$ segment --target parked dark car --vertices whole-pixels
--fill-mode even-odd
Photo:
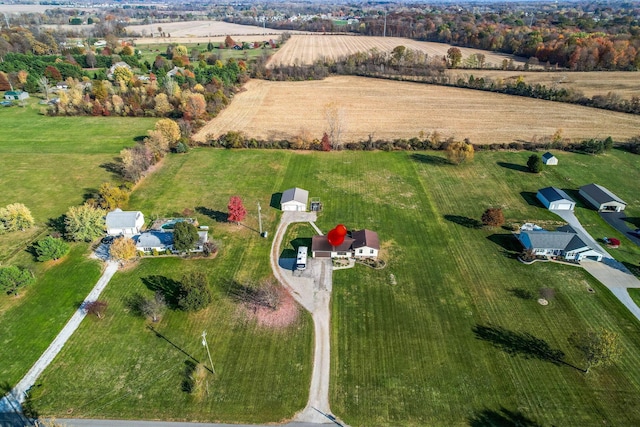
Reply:
[[[113,236],[106,236],[100,241],[105,244],[110,244],[114,241],[115,237]]]

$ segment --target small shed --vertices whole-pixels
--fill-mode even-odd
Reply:
[[[539,201],[547,208],[550,210],[574,210],[576,202],[561,189],[554,187],[547,187],[539,190],[536,196]]]
[[[4,95],[4,99],[7,100],[24,100],[29,98],[29,93],[21,90],[12,90],[10,91],[6,91]]]
[[[542,155],[542,160],[545,165],[557,165],[558,163],[558,159],[552,153],[548,152],[547,152]]]
[[[295,187],[287,190],[283,192],[281,200],[281,211],[307,211],[309,192],[306,190]]]
[[[579,195],[588,202],[592,206],[599,211],[620,212],[626,208],[627,203],[604,187],[594,183],[583,186],[579,188]]]
[[[141,230],[144,224],[144,215],[139,211],[123,211],[119,208],[107,213],[105,221],[106,222],[107,234],[112,236],[127,235],[134,235],[140,233]]]

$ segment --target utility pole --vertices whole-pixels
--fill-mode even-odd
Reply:
[[[261,215],[261,207],[259,201],[257,205],[258,206],[258,210],[259,224],[259,230],[261,237],[263,232],[262,226]]]
[[[384,16],[384,22],[383,37],[386,37],[387,18],[387,12],[385,9]]]
[[[211,366],[212,373],[215,374],[215,371],[210,353],[208,344],[206,338],[206,331],[203,331],[202,336],[202,345],[206,348],[209,359]]]

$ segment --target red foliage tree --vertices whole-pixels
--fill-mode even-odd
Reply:
[[[62,76],[60,72],[56,67],[50,65],[45,68],[44,72],[44,76],[54,81],[55,82],[61,81],[62,80]]]
[[[238,196],[231,196],[228,206],[228,221],[233,222],[240,223],[245,217],[247,212],[244,206],[240,197]]]
[[[321,146],[323,151],[331,151],[331,144],[330,139],[327,133],[325,132],[323,135],[321,142]]]

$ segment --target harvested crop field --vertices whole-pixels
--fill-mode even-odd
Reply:
[[[251,80],[245,86],[245,91],[235,96],[233,102],[217,117],[208,123],[194,138],[202,142],[209,136],[215,137],[230,131],[239,131],[258,139],[290,139],[305,132],[319,139],[329,126],[324,114],[331,103],[341,114],[344,124],[342,142],[365,140],[370,136],[374,139],[389,140],[414,137],[436,131],[444,137],[469,138],[474,144],[506,143],[517,141],[530,141],[551,136],[560,128],[564,137],[574,139],[603,138],[610,136],[617,140],[625,140],[640,133],[640,116],[631,115],[561,103],[473,90],[359,77],[339,76],[320,81],[278,82]]]
[[[270,65],[312,64],[315,60],[322,58],[336,59],[340,57],[359,52],[364,52],[374,49],[384,52],[391,52],[395,47],[402,45],[409,49],[423,51],[431,57],[440,56],[446,56],[447,52],[451,45],[440,43],[416,41],[410,39],[395,37],[371,37],[363,36],[315,34],[311,35],[293,35],[270,61]],[[501,66],[503,59],[513,59],[516,65],[523,65],[525,60],[516,56],[460,47],[464,59],[475,53],[481,53],[485,55],[487,67]]]
[[[548,87],[553,87],[577,90],[589,97],[596,95],[606,95],[610,92],[627,99],[640,95],[640,72],[608,72],[604,71],[590,72],[580,72],[560,71],[546,72],[538,71],[534,72],[518,71],[483,70],[465,70],[456,69],[447,70],[447,74],[454,79],[462,78],[467,79],[471,74],[476,78],[489,78],[493,80],[501,79],[505,81],[516,80],[521,76],[527,84],[542,84]]]
[[[161,23],[141,25],[133,25],[126,27],[128,35],[138,35],[143,37],[135,41],[138,43],[155,43],[178,42],[203,43],[224,41],[225,37],[229,35],[241,41],[258,41],[277,37],[285,31],[256,26],[242,25],[218,21],[190,21],[186,22]],[[161,27],[162,31],[168,37],[160,37],[158,27]]]

